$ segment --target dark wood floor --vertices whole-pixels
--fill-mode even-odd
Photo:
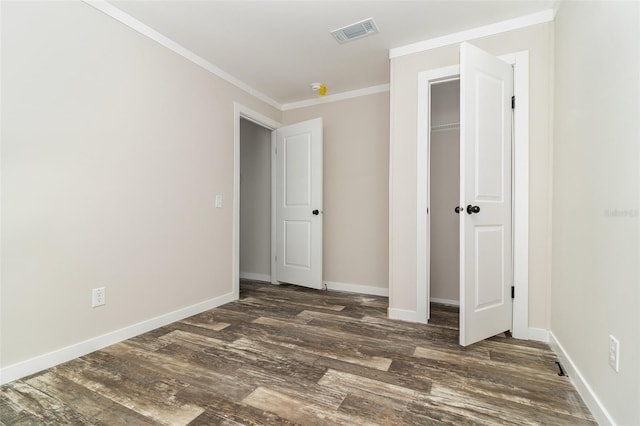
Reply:
[[[545,344],[498,336],[463,349],[457,343],[457,308],[433,304],[430,324],[426,326],[386,320],[387,298],[246,282],[242,283],[240,300],[145,334],[0,387],[0,423],[8,425],[26,424],[169,425],[226,425],[249,424],[353,425],[368,424],[386,425],[473,424],[530,424],[563,425],[594,424],[592,417],[568,379],[557,375],[554,355]]]

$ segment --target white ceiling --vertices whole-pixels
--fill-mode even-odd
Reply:
[[[553,0],[445,1],[196,1],[179,0],[149,1],[127,0],[109,2],[113,5],[279,103],[284,104],[317,97],[310,89],[311,82],[321,82],[327,85],[329,95],[389,83],[389,49],[441,36],[506,20],[552,8]],[[328,32],[369,17],[375,18],[380,34],[339,45]]]

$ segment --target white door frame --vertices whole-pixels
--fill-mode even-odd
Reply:
[[[240,199],[240,119],[243,118],[272,131],[271,144],[271,249],[270,255],[271,263],[271,283],[277,283],[275,273],[275,255],[276,251],[275,242],[275,208],[276,204],[275,199],[275,173],[276,169],[275,160],[275,134],[272,132],[282,125],[280,123],[253,110],[241,104],[234,102],[234,162],[233,199],[233,242],[232,255],[233,259],[232,264],[232,291],[236,299],[239,298],[239,261],[240,255],[239,251]]]
[[[516,107],[514,111],[513,172],[513,266],[516,297],[513,302],[513,316],[512,335],[517,338],[529,339],[528,276],[529,182],[529,60],[528,50],[499,57],[514,66],[514,93],[516,100]],[[429,278],[430,259],[429,222],[427,211],[429,200],[429,173],[424,164],[428,164],[430,153],[430,84],[459,78],[459,65],[455,65],[418,73],[417,186],[417,301],[416,312],[418,322],[427,323],[430,315],[429,310],[430,287]]]

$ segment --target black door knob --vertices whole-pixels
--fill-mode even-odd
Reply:
[[[319,210],[316,209],[312,211],[312,214],[315,215],[319,215]]]
[[[459,214],[462,210],[463,212],[463,208],[464,207],[456,206],[454,210],[455,212],[455,213]]]
[[[478,213],[480,212],[480,208],[481,207],[477,206],[468,205],[466,210],[468,214]]]

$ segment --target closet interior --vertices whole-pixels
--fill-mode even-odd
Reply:
[[[460,193],[460,145],[459,141],[460,99],[460,81],[457,79],[430,84],[430,149],[428,158],[429,182],[430,274],[430,302],[459,305],[459,252],[460,248],[459,215],[453,210],[458,206]]]

